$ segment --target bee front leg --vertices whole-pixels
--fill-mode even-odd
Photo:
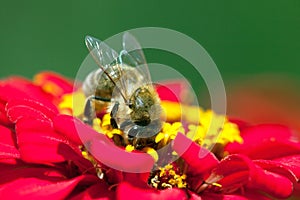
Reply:
[[[83,121],[84,123],[89,125],[91,126],[93,125],[93,121],[96,117],[96,114],[95,109],[93,105],[93,100],[94,100],[98,99],[94,96],[90,96],[86,99],[85,108],[84,106],[84,111],[83,116],[84,114]]]
[[[110,122],[113,128],[118,128],[118,126],[116,122],[115,117],[118,111],[119,107],[119,102],[116,102],[113,107],[110,114],[111,118],[110,117]]]

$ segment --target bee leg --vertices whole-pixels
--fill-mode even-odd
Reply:
[[[111,118],[110,117],[110,122],[113,128],[118,128],[118,126],[116,122],[115,117],[119,107],[119,103],[117,102],[116,102],[113,107],[110,114]]]
[[[92,101],[96,99],[98,99],[94,96],[89,96],[86,101],[84,109],[84,114],[83,112],[84,117],[83,119],[84,123],[89,125],[91,126],[93,125],[93,121],[96,117],[95,109],[94,108],[93,103]]]

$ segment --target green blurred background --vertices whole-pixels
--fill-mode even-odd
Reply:
[[[232,78],[242,74],[252,74],[272,71],[299,76],[300,68],[300,1],[294,0],[253,1],[249,2],[236,0],[218,1],[202,1],[181,3],[162,1],[104,1],[100,0],[78,1],[65,0],[41,1],[34,0],[20,1],[2,1],[0,8],[0,23],[1,27],[0,36],[0,58],[1,77],[13,74],[18,74],[30,77],[39,71],[47,69],[56,71],[68,76],[73,77],[85,56],[87,51],[84,45],[84,36],[90,34],[104,39],[122,31],[133,28],[149,26],[165,27],[179,31],[197,40],[209,53],[216,63],[225,79]]]
[[[206,1],[182,2],[178,3],[174,1],[114,1],[92,0],[84,1],[68,0],[60,1],[56,0],[48,1],[29,0],[25,1],[13,1],[1,1],[0,12],[0,23],[1,27],[0,36],[0,77],[5,77],[14,74],[22,75],[30,78],[39,71],[52,70],[63,74],[69,77],[75,77],[77,71],[87,52],[84,42],[84,37],[88,34],[104,39],[123,31],[134,28],[151,26],[167,28],[182,32],[196,40],[204,47],[214,60],[222,75],[226,85],[230,85],[231,82],[238,83],[244,77],[260,74],[271,73],[284,74],[293,79],[297,80],[300,76],[300,0],[246,1],[231,0],[223,1]],[[179,67],[186,64],[183,60],[171,54],[152,51],[145,51],[148,60],[164,63],[175,67]],[[191,81],[194,87],[205,88],[205,86],[199,86],[198,79],[191,76]]]

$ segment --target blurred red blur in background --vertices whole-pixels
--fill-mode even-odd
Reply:
[[[234,118],[239,118],[249,122],[257,124],[260,123],[277,123],[287,125],[296,131],[298,136],[300,132],[300,104],[299,81],[289,76],[270,74],[266,74],[262,75],[257,75],[242,79],[231,84],[226,88],[227,92],[228,108],[228,115]]]

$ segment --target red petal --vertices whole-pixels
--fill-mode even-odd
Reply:
[[[38,138],[37,140],[33,141],[21,141],[19,145],[20,147],[21,159],[24,161],[32,163],[40,163],[44,164],[56,162],[62,162],[68,160],[68,159],[65,154],[62,154],[58,153],[59,148],[63,148],[59,145],[64,145],[56,142],[48,144],[49,141],[50,143],[50,140],[46,140],[42,141],[43,138]],[[35,134],[31,135],[27,133],[27,137],[32,138],[34,138]],[[19,140],[23,140],[22,136]]]
[[[156,190],[151,188],[147,189],[136,187],[126,182],[120,183],[117,189],[117,199],[124,200],[122,199],[139,200],[141,199],[146,200],[153,200],[162,199],[166,200],[170,199],[171,200],[176,199],[180,199],[185,200],[183,199],[188,199],[188,197],[184,190],[176,189],[177,188],[162,190]]]
[[[18,140],[19,149],[21,156],[22,160],[33,163],[40,163],[59,162],[64,161],[69,159],[68,157],[76,153],[81,155],[79,148],[64,137],[56,133],[48,122],[30,119],[24,118],[17,122],[16,127],[16,132]]]
[[[54,129],[58,132],[60,133],[76,144],[78,145],[82,145],[82,142],[79,136],[76,128],[77,126],[76,124],[82,123],[81,121],[76,118],[72,117],[74,116],[64,115],[57,115],[53,120]]]
[[[247,122],[240,119],[236,119],[236,118],[229,117],[229,121],[237,125],[239,129],[239,130],[243,130],[242,129],[250,127],[250,124]]]
[[[88,200],[104,200],[115,199],[115,193],[108,188],[103,182],[100,182],[100,183],[93,185],[85,190],[79,194],[75,196],[70,198],[70,199],[75,200],[83,200],[81,199]]]
[[[140,182],[142,185],[144,182],[145,186],[147,182],[150,175],[150,172],[142,173],[129,173],[123,172],[124,176],[124,181],[135,183],[136,181],[136,183]]]
[[[75,138],[67,138],[65,135],[55,132],[52,127],[52,124],[47,121],[36,120],[32,119],[23,118],[17,122],[15,129],[17,134],[22,159],[27,162],[36,163],[41,163],[45,164],[53,162],[58,162],[67,160],[71,160],[78,166],[81,171],[85,171],[90,168],[92,168],[91,162],[82,157],[81,151],[79,149],[77,144],[73,142]]]
[[[184,135],[180,133],[179,132],[173,142],[173,148],[177,153],[181,157],[185,160],[191,169],[188,171],[194,175],[204,175],[217,166],[219,162],[217,158],[209,151],[201,147],[192,141]]]
[[[295,181],[298,182],[300,178],[300,155],[292,155],[294,156],[290,156],[281,158],[274,160],[255,160],[254,163],[267,170],[290,178],[291,181]]]
[[[8,128],[1,125],[0,126],[0,143],[4,145],[15,147],[15,137],[12,131]]]
[[[153,158],[149,154],[143,153],[127,152],[120,148],[116,146],[110,141],[106,138],[98,137],[91,141],[89,150],[94,157],[99,161],[109,167],[122,171],[128,172],[139,173],[150,172],[155,162]]]
[[[20,98],[18,99],[27,98],[35,99],[41,101],[46,101],[50,102],[53,101],[53,96],[44,92],[40,87],[35,85],[30,81],[23,78],[17,77],[10,77],[10,78],[4,80],[4,81],[0,82],[0,100],[6,102],[10,100],[11,99],[13,99]]]
[[[286,198],[290,196],[292,194],[293,190],[293,185],[291,181],[287,178],[283,176],[273,173],[267,171],[263,171],[261,168],[257,168],[257,170],[252,172],[250,175],[251,177],[251,181],[249,187],[261,190],[277,198]]]
[[[12,163],[12,164],[16,163],[16,159],[18,159],[20,158],[20,154],[16,147],[15,146],[15,137],[11,130],[5,127],[0,125],[0,162],[5,163]]]
[[[185,191],[188,193],[189,198],[187,199],[192,200],[202,200],[203,199],[202,196],[204,195],[201,195],[203,194],[199,195],[189,190]]]
[[[229,143],[224,149],[231,154],[236,154],[234,153],[244,154],[254,159],[270,159],[284,156],[297,153],[300,153],[300,144],[293,142],[292,132],[287,127],[279,125],[259,125],[257,126],[250,127],[242,130],[241,134],[243,138],[244,142],[243,144],[235,143]]]
[[[5,107],[6,103],[1,103],[0,101],[0,124],[5,125],[3,126],[13,127],[13,123],[9,120],[6,114],[6,112]]]
[[[32,177],[50,181],[57,181],[64,180],[65,178],[65,174],[64,174],[60,171],[54,168],[43,167],[39,167],[35,166],[35,167],[28,165],[24,164],[20,165],[9,165],[3,166],[1,167],[0,176],[0,185],[5,184],[15,180],[27,178],[32,178]]]
[[[171,101],[176,102],[183,102],[183,99],[187,96],[186,92],[188,91],[188,87],[187,83],[182,80],[173,80],[175,81],[170,81],[160,82],[160,83],[156,85],[156,89],[159,96],[161,100]]]
[[[91,128],[82,123],[76,124],[77,131],[85,146],[94,157],[98,160],[105,165],[121,171],[137,173],[150,172],[154,164],[154,160],[149,154],[143,153],[127,152],[120,148],[114,145],[105,135],[98,133]]]
[[[124,175],[122,171],[116,170],[112,168],[107,167],[107,169],[105,169],[105,174],[107,178],[108,183],[112,185],[117,184],[118,184],[124,181],[124,179],[123,175]]]
[[[29,99],[13,99],[8,102],[6,106],[7,114],[7,115],[12,122],[16,123],[19,119],[24,118],[30,118],[51,121],[52,118],[58,114],[58,111],[56,107],[52,104],[48,102],[44,101],[45,102],[40,102],[35,100]]]
[[[88,127],[88,126],[84,124],[78,119],[68,115],[57,115],[57,116],[53,118],[53,122],[54,130],[62,136],[68,139],[73,144],[78,146],[83,144],[80,137],[79,137],[77,128],[78,126],[83,127]],[[82,156],[80,152],[75,153],[76,151],[74,153],[70,152],[68,155],[69,160],[71,160],[78,166],[81,171],[85,171],[89,169],[93,168],[92,163],[84,158]],[[63,147],[61,144],[61,148]],[[60,151],[63,152],[65,151]]]
[[[36,178],[21,178],[17,180],[8,183],[2,186],[0,190],[0,194],[1,198],[6,199],[63,199],[67,197],[71,194],[74,189],[80,182],[84,181],[88,178],[84,176],[80,176],[73,179],[57,182],[53,182],[48,180],[44,180]]]
[[[275,141],[271,140],[269,141],[265,141],[260,144],[257,144],[256,146],[251,149],[246,149],[248,150],[241,151],[241,154],[247,155],[253,159],[272,159],[285,156],[297,154],[300,154],[300,144],[298,143],[287,141]]]
[[[240,194],[225,194],[227,195],[222,194],[218,194],[210,193],[202,195],[203,199],[204,200],[271,200],[271,198],[269,198],[261,194],[256,191],[246,191],[248,192],[238,195]]]
[[[244,156],[240,155],[230,155],[220,162],[218,166],[214,171],[214,173],[224,178],[217,182],[222,185],[221,190],[231,190],[235,187],[237,189],[245,184],[246,179],[248,180],[247,187],[257,189],[265,192],[277,198],[286,198],[290,196],[293,189],[293,185],[291,181],[287,178],[283,176],[273,173],[267,171],[256,165],[248,158]]]
[[[151,172],[145,173],[128,173],[110,168],[109,167],[106,171],[105,169],[105,174],[109,183],[112,184],[118,184],[125,181],[136,185],[139,185],[139,187],[148,187],[147,183],[150,173]]]
[[[62,76],[56,73],[52,72],[41,72],[34,77],[34,83],[38,85],[43,88],[46,92],[50,92],[48,88],[50,87],[51,89],[51,94],[52,94],[58,97],[62,96],[63,94],[70,93],[73,91],[73,83],[69,80]]]

